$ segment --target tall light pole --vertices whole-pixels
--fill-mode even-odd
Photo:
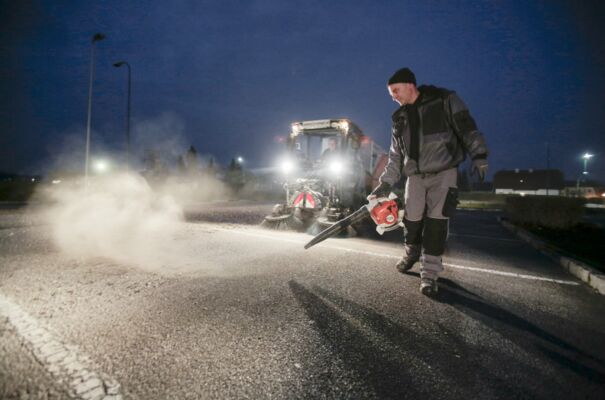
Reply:
[[[549,142],[546,142],[546,195],[549,196],[550,182],[550,159]]]
[[[583,163],[584,168],[583,169],[582,175],[588,175],[587,164],[588,164],[588,160],[592,158],[594,155],[587,152],[582,155]],[[580,176],[578,176],[576,188],[576,190],[579,194],[580,180]]]
[[[92,106],[92,94],[94,71],[94,58],[95,42],[105,39],[105,35],[101,33],[97,33],[92,37],[91,44],[90,76],[89,81],[88,106],[87,121],[86,138],[85,161],[85,184],[88,185],[89,165],[90,139],[91,120]]]
[[[583,173],[584,175],[588,175],[587,164],[589,159],[590,159],[594,156],[593,154],[585,153],[582,157],[582,158],[584,162],[584,168]]]
[[[127,150],[127,167],[129,170],[130,166],[131,143],[130,136],[130,124],[131,102],[131,67],[128,62],[121,61],[113,64],[114,67],[118,68],[124,65],[128,66],[127,67],[128,73],[128,80],[127,103],[127,117],[126,128]]]

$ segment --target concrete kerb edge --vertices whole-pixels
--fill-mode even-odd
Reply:
[[[581,261],[560,253],[557,248],[542,240],[524,229],[514,225],[500,217],[498,219],[503,226],[518,237],[531,245],[545,255],[551,258],[574,276],[586,283],[602,295],[605,295],[605,274],[592,268]]]

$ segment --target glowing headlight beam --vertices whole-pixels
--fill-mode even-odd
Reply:
[[[292,172],[294,169],[294,164],[289,160],[283,160],[281,164],[281,169],[284,174],[288,174]]]
[[[330,171],[334,174],[338,175],[342,173],[344,169],[343,163],[339,161],[334,161],[330,163]]]

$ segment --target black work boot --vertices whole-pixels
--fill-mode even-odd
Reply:
[[[414,245],[406,244],[404,247],[405,253],[401,260],[396,264],[396,267],[399,272],[404,273],[410,270],[414,265],[414,264],[420,260],[421,252],[421,245]]]
[[[424,295],[430,297],[434,297],[437,295],[438,291],[438,287],[436,279],[429,278],[423,277],[422,279],[421,277],[420,292]]]

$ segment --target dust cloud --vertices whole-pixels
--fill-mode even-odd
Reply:
[[[54,241],[60,250],[70,256],[78,258],[103,257],[126,263],[153,269],[161,266],[173,251],[174,239],[183,221],[183,210],[171,195],[154,192],[142,176],[132,173],[122,173],[114,175],[90,178],[88,188],[78,184],[68,185],[57,185],[43,194],[50,200],[50,206],[42,213],[46,221],[50,224]]]
[[[233,192],[222,182],[215,178],[208,176],[200,175],[190,177],[181,177],[177,176],[169,177],[163,182],[154,186],[155,191],[164,196],[172,198],[176,204],[184,210],[204,208],[206,203],[212,201],[223,201],[233,198]]]
[[[201,156],[185,170],[176,170],[173,164],[189,147],[184,140],[185,124],[176,113],[166,112],[154,118],[137,121],[133,127],[133,151],[130,172],[126,168],[124,154],[108,151],[101,139],[110,133],[95,133],[90,161],[91,165],[88,186],[84,185],[81,169],[84,162],[83,156],[84,138],[83,128],[77,127],[64,133],[62,141],[48,151],[52,156],[48,166],[48,184],[40,185],[32,200],[43,207],[37,209],[51,229],[52,240],[58,249],[67,256],[79,259],[103,258],[153,271],[163,271],[198,262],[200,255],[191,253],[191,240],[186,232],[192,228],[183,223],[186,209],[203,210],[210,201],[231,199],[232,191],[211,171],[204,171],[202,167],[207,161]],[[104,172],[94,171],[94,161],[106,159],[110,167]],[[146,154],[154,154],[155,162],[150,164],[144,162]]]

